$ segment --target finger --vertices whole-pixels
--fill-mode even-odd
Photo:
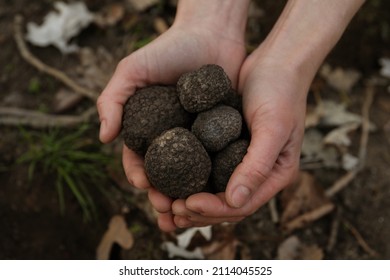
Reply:
[[[123,145],[122,160],[125,173],[129,183],[138,188],[145,189],[152,187],[149,181],[145,172],[144,166],[144,162],[143,158],[130,149]]]
[[[138,74],[136,70],[137,64],[133,62],[132,56],[129,56],[121,61],[118,65],[111,79],[97,101],[97,107],[101,124],[99,137],[102,142],[105,143],[112,141],[119,134],[121,127],[121,123],[123,111],[123,107],[128,98],[134,93],[137,87],[143,86],[142,79]]]
[[[251,127],[251,140],[247,152],[242,161],[235,169],[228,183],[226,190],[226,198],[229,205],[236,208],[242,207],[246,204],[261,185],[267,180],[271,173],[278,157],[288,140],[290,133],[284,126],[274,122],[265,123],[257,120],[262,120],[262,116],[255,116],[255,119]]]
[[[172,213],[168,212],[169,213],[162,213],[158,215],[158,225],[161,230],[165,232],[171,232],[177,229],[177,227],[174,222]]]
[[[160,213],[166,213],[172,211],[172,204],[173,200],[170,198],[164,195],[158,191],[154,188],[150,188],[148,192],[148,197],[154,209]]]
[[[186,206],[187,212],[185,213],[189,216],[194,216],[199,215],[205,218],[210,218],[211,222],[212,218],[223,218],[222,222],[227,221],[235,221],[241,219],[255,211],[259,207],[258,205],[254,205],[251,201],[243,207],[239,208],[234,208],[230,206],[227,202],[225,197],[225,193],[219,193],[215,195],[208,193],[200,193],[190,196],[186,201]]]

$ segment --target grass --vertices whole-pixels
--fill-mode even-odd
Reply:
[[[85,220],[90,221],[96,218],[96,206],[93,198],[91,195],[91,188],[95,193],[96,188],[102,191],[103,183],[107,179],[106,170],[107,165],[111,162],[111,158],[103,153],[95,141],[87,136],[89,129],[86,124],[74,131],[65,133],[59,129],[53,129],[45,132],[29,131],[21,128],[21,133],[27,145],[27,151],[18,159],[17,164],[28,164],[28,177],[30,181],[39,174],[38,170],[42,172],[46,175],[54,175],[60,210],[62,214],[65,213],[65,188],[68,188],[80,206],[83,212]]]

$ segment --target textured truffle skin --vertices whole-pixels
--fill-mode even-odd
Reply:
[[[185,109],[189,112],[194,113],[203,111],[211,108],[226,99],[231,88],[231,81],[220,65],[208,64],[197,70],[183,74],[179,79],[177,83],[177,88],[179,95],[180,101]]]
[[[205,149],[199,141],[189,130],[179,127],[168,130],[155,139],[149,147],[145,156],[145,169],[149,180],[160,192],[172,198],[185,198],[192,194],[200,192],[206,187],[211,171],[211,161]]]
[[[221,150],[231,142],[239,138],[242,127],[242,116],[237,110],[229,106],[223,105],[219,105],[207,111],[199,113],[192,126],[192,131],[196,137],[200,140],[208,152],[216,152]]]
[[[150,86],[145,88],[139,89],[128,100],[124,107],[124,111],[122,125],[122,134],[125,143],[128,148],[135,151],[139,154],[144,155],[148,147],[153,140],[164,131],[177,126],[188,127],[190,124],[190,114],[184,110],[180,103],[175,86]]]
[[[246,153],[249,145],[248,140],[240,139],[230,144],[216,155],[213,161],[212,172],[212,180],[215,191],[220,192],[225,192],[227,184],[234,170],[237,166],[242,160]]]

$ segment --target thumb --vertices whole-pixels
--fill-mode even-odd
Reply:
[[[228,204],[232,207],[237,208],[241,208],[250,200],[252,196],[263,183],[269,178],[280,153],[286,142],[286,134],[283,130],[271,129],[253,129],[252,132],[251,141],[246,154],[241,163],[237,166],[230,179],[226,191],[226,199]]]
[[[123,107],[127,100],[135,91],[137,87],[136,83],[132,81],[136,80],[136,76],[131,72],[135,72],[129,67],[134,67],[129,60],[128,56],[119,63],[111,79],[97,100],[97,107],[101,124],[99,137],[102,142],[105,143],[112,141],[120,133],[123,111]]]

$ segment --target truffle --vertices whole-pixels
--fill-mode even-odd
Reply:
[[[197,70],[183,74],[179,79],[177,83],[177,89],[179,94],[180,102],[187,111],[193,113],[204,111],[213,107],[228,97],[231,87],[231,81],[221,66],[210,64],[203,66]]]
[[[122,134],[126,146],[139,154],[144,155],[152,140],[164,131],[177,126],[189,127],[191,117],[189,113],[184,110],[180,103],[175,87],[169,86],[150,86],[145,88],[139,89],[129,98],[124,107],[124,111],[122,125]]]
[[[185,198],[192,194],[200,192],[206,187],[211,171],[211,161],[205,149],[199,141],[189,130],[179,127],[168,130],[155,139],[149,147],[145,156],[145,169],[149,180],[160,192],[172,198]]]
[[[237,166],[242,160],[246,153],[249,145],[248,140],[240,139],[230,144],[224,149],[218,153],[216,155],[213,161],[212,172],[212,181],[215,191],[220,192],[225,192],[227,184],[234,170]]]
[[[196,137],[200,140],[207,151],[212,152],[220,151],[231,142],[239,138],[242,127],[242,118],[240,113],[235,109],[229,106],[223,105],[219,105],[207,111],[199,113],[192,126],[192,131]]]

